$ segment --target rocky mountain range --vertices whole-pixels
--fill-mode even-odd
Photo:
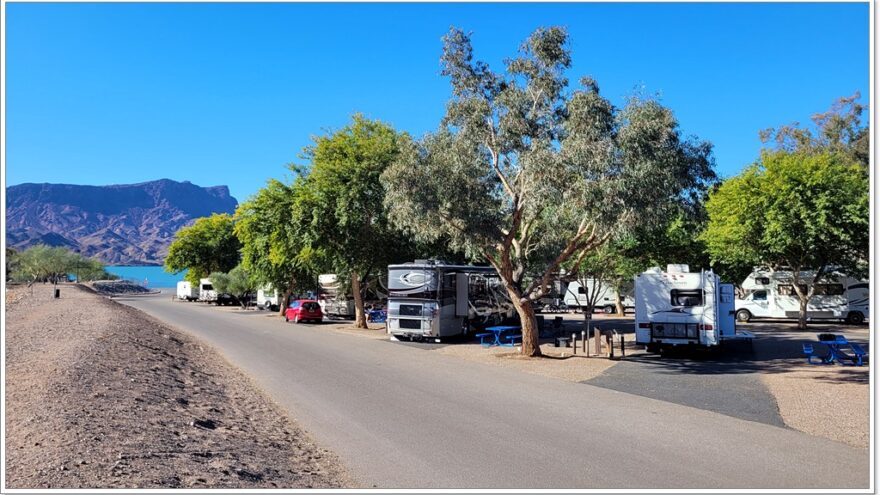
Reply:
[[[28,183],[6,187],[6,238],[8,247],[19,249],[42,243],[54,246],[67,246],[73,250],[111,265],[161,265],[177,230],[193,223],[195,219],[217,213],[233,213],[237,205],[236,199],[231,196],[227,186],[200,187],[187,181],[179,182],[167,179],[135,184],[98,186]]]

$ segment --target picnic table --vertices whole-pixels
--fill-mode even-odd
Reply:
[[[513,347],[516,339],[522,337],[519,335],[509,335],[505,338],[511,342],[507,343],[502,343],[501,338],[505,332],[515,332],[520,330],[520,326],[495,326],[484,328],[488,332],[475,335],[480,338],[481,343],[484,347],[501,346]],[[486,338],[491,338],[494,339],[488,342],[487,343]]]
[[[848,341],[844,335],[824,333],[822,334],[817,334],[818,343],[826,345],[829,351],[823,356],[816,355],[812,344],[803,344],[803,351],[806,356],[809,363],[813,365],[812,358],[816,357],[820,359],[821,364],[833,364],[835,361],[841,364],[846,364],[858,366],[862,366],[864,361],[865,352],[858,344]],[[846,352],[848,347],[850,352]]]

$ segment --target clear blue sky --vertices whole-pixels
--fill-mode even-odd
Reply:
[[[794,121],[808,122],[810,115],[826,109],[835,98],[858,91],[867,105],[869,82],[869,4],[171,4],[8,4],[6,21],[7,145],[7,183],[40,182],[91,184],[133,183],[161,178],[188,180],[203,186],[226,184],[241,202],[271,178],[288,176],[285,164],[295,160],[312,135],[343,126],[358,111],[419,136],[436,128],[449,95],[448,81],[439,75],[440,38],[452,24],[472,32],[476,55],[497,69],[536,26],[563,25],[570,30],[574,63],[569,79],[592,74],[604,93],[618,106],[637,88],[662,95],[662,101],[673,109],[684,131],[714,142],[719,173],[728,177],[755,159],[760,147],[757,130]]]

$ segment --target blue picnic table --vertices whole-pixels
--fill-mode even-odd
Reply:
[[[865,351],[857,344],[853,342],[849,342],[843,335],[826,333],[817,335],[818,342],[827,346],[828,352],[823,356],[816,355],[812,344],[803,344],[803,351],[807,358],[808,362],[812,364],[812,358],[816,357],[820,359],[821,364],[833,364],[835,361],[841,364],[846,364],[858,366],[862,366],[864,361]],[[845,349],[849,348],[851,354]]]
[[[475,334],[480,338],[482,346],[486,347],[497,346],[502,346],[513,347],[515,339],[522,337],[517,335],[510,335],[505,338],[511,342],[507,343],[502,343],[501,338],[505,332],[513,332],[521,330],[519,326],[503,326],[485,327],[486,333]],[[489,342],[486,341],[487,338],[493,338],[493,340]]]

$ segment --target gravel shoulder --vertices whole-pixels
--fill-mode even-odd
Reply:
[[[37,285],[32,288],[14,287],[6,292],[6,488],[345,488],[358,486],[333,454],[316,445],[305,432],[243,374],[211,348],[141,312],[99,296],[85,287],[61,285],[61,299],[52,299],[52,286]]]

